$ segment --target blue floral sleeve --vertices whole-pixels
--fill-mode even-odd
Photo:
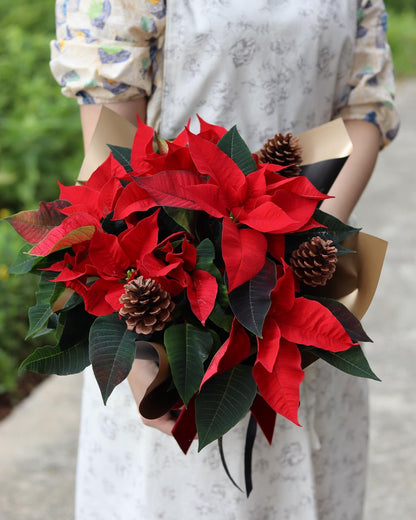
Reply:
[[[349,81],[349,90],[347,96],[337,108],[337,113],[345,119],[362,119],[372,122],[380,128],[382,148],[395,138],[399,128],[399,118],[394,103],[395,88],[393,67],[391,53],[386,37],[387,23],[387,14],[382,0],[360,0],[357,15],[357,31],[353,65]]]
[[[51,69],[55,78],[62,87],[63,94],[77,99],[80,104],[117,102],[133,100],[145,96],[150,96],[158,86],[165,21],[165,0],[56,0],[56,26],[57,38],[51,42]]]

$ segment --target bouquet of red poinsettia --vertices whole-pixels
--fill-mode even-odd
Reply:
[[[59,200],[41,204],[37,211],[25,211],[7,219],[27,242],[10,271],[41,275],[36,305],[29,310],[29,337],[55,332],[56,345],[38,348],[22,363],[22,368],[46,373],[67,374],[81,371],[91,363],[104,400],[129,373],[135,356],[148,355],[149,346],[153,346],[157,362],[168,369],[148,391],[140,411],[151,419],[175,407],[180,412],[173,433],[185,453],[197,434],[200,448],[221,437],[250,411],[271,443],[276,413],[298,424],[299,388],[304,376],[304,368],[311,356],[320,357],[344,371],[375,379],[358,342],[369,341],[358,320],[340,301],[319,295],[315,288],[325,285],[332,276],[339,256],[351,252],[339,243],[359,231],[318,210],[319,203],[326,198],[304,175],[286,176],[298,173],[291,162],[298,162],[299,148],[288,136],[269,142],[261,154],[252,154],[234,127],[229,131],[202,121],[199,135],[186,128],[172,143],[155,136],[153,129],[139,121],[132,148],[110,146],[112,152],[84,184],[61,188]],[[277,164],[259,161],[278,159]]]

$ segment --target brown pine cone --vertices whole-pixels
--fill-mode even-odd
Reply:
[[[324,286],[332,277],[336,269],[337,257],[337,249],[333,244],[332,240],[325,241],[320,236],[315,236],[308,241],[301,243],[297,250],[293,251],[290,259],[290,263],[293,273],[305,284],[313,287],[320,286]]]
[[[302,151],[297,137],[294,137],[290,132],[285,135],[280,133],[275,135],[272,139],[268,139],[261,150],[258,152],[258,156],[260,163],[269,163],[276,164],[280,166],[288,166],[280,172],[283,175],[289,177],[297,176],[300,174],[301,170],[299,166],[302,161]]]
[[[119,312],[121,316],[125,317],[128,330],[133,330],[138,334],[150,334],[156,331],[162,330],[171,319],[171,314],[175,306],[170,294],[162,289],[159,283],[152,279],[144,279],[142,275],[124,285],[125,292],[120,298],[120,303],[124,305]]]

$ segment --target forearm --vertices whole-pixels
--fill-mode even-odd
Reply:
[[[144,121],[146,121],[146,116],[147,98],[141,98],[134,101],[106,104],[105,106],[123,117],[135,125],[137,124],[136,115],[137,115]],[[82,130],[83,134],[84,148],[86,152],[91,141],[99,116],[100,110],[102,105],[96,104],[89,104],[85,105],[81,105],[80,110]]]
[[[345,124],[353,145],[353,151],[337,178],[329,193],[333,198],[323,202],[321,209],[331,214],[345,222],[348,220],[354,208],[366,186],[369,180],[375,165],[380,145],[380,134],[378,128],[372,123],[362,120],[346,120]]]

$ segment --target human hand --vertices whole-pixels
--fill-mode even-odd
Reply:
[[[133,363],[132,368],[127,378],[138,409],[148,387],[157,375],[158,369],[157,365],[152,361],[139,359],[135,359]],[[172,435],[172,429],[175,423],[175,420],[169,411],[168,413],[156,419],[149,419],[142,417],[143,424],[157,429],[168,435]]]

